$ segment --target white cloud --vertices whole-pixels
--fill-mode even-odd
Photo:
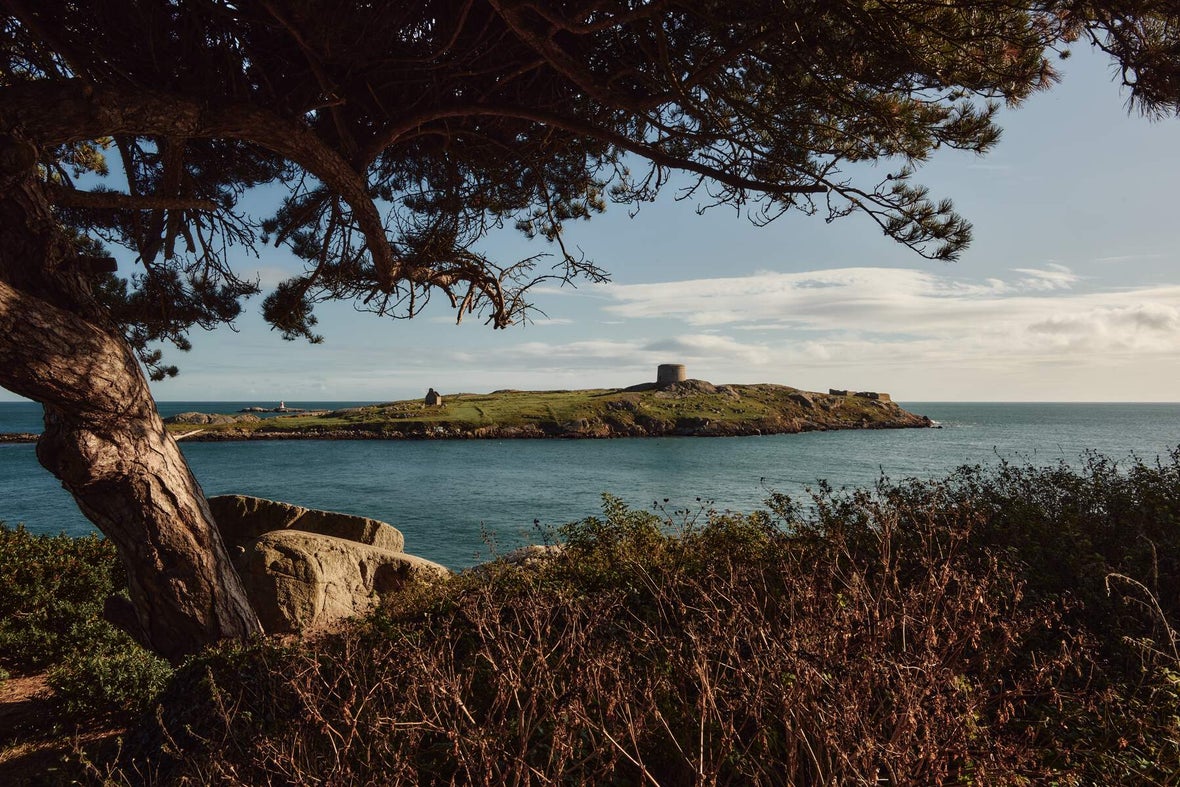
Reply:
[[[641,349],[645,352],[675,359],[691,360],[728,358],[752,365],[764,365],[771,361],[772,351],[764,345],[746,344],[724,336],[709,334],[695,334],[663,339],[647,343]]]
[[[1165,255],[1158,253],[1145,253],[1143,254],[1131,254],[1113,255],[1097,257],[1092,260],[1094,262],[1108,264],[1130,262],[1140,260],[1162,259]]]
[[[781,354],[781,350],[759,343],[745,343],[726,336],[707,334],[687,334],[653,339],[607,339],[567,342],[525,342],[499,348],[493,353],[496,367],[527,369],[580,369],[653,370],[660,363],[686,363],[705,366],[738,364],[744,367],[759,367],[771,363]]]
[[[621,358],[634,353],[639,349],[640,341],[588,340],[567,343],[523,342],[497,351],[497,359],[515,358],[568,360],[573,359],[592,359],[596,360]]]
[[[1045,269],[1036,269],[1018,268],[1012,270],[1025,276],[1015,285],[1017,291],[1030,290],[1034,291],[1065,290],[1070,288],[1080,279],[1068,267],[1050,262]]]
[[[487,333],[481,326],[442,329],[427,321],[415,335],[400,324],[365,323],[373,337],[382,337],[375,362],[372,340],[353,344],[331,341],[326,346],[291,347],[265,332],[236,337],[233,351],[212,354],[225,373],[276,398],[397,398],[419,394],[428,384],[445,391],[505,388],[585,388],[629,385],[653,378],[657,363],[686,363],[690,376],[720,382],[777,382],[820,391],[829,387],[886,390],[903,399],[1174,399],[1180,381],[1180,285],[1098,290],[1094,279],[1084,279],[1057,263],[1009,270],[996,279],[955,279],[960,267],[919,269],[853,268],[587,288],[607,309],[592,312],[593,332],[568,341],[566,329]],[[272,358],[283,358],[287,377],[261,379],[253,370]],[[454,337],[461,331],[473,338],[460,344]],[[322,396],[313,387],[328,384]]]
[[[1180,353],[1180,285],[1078,293],[1080,278],[1064,265],[1048,264],[1044,268],[1014,268],[1012,278],[969,282],[917,269],[852,268],[796,273],[761,273],[750,276],[637,285],[608,285],[603,289],[617,302],[608,310],[630,318],[659,318],[678,321],[698,330],[722,327],[730,331],[778,332],[782,338],[779,349],[751,343],[729,348],[718,342],[715,354],[761,363],[784,361],[822,363],[827,359],[879,361],[890,353],[928,362],[973,359],[1045,359],[1062,354],[1090,358],[1096,353]]]
[[[922,270],[882,268],[848,268],[798,273],[758,273],[751,276],[631,285],[603,285],[602,289],[617,302],[606,310],[627,317],[680,318],[694,327],[767,322],[831,329],[847,326],[849,320],[895,327],[904,324],[900,319],[921,312],[928,319],[958,319],[965,304],[986,305],[1000,297],[1066,287],[1074,280],[1069,272],[1051,268],[1045,270],[1021,269],[1022,278],[1011,282],[993,279],[978,283],[961,281]]]
[[[1157,303],[1146,303],[1132,306],[1100,307],[1085,313],[1058,313],[1027,326],[1030,334],[1047,336],[1052,347],[1064,350],[1075,350],[1089,353],[1102,352],[1135,352],[1158,353],[1177,349],[1180,336],[1180,307]]]
[[[581,286],[570,283],[565,285],[540,285],[533,287],[529,290],[530,295],[557,296],[595,298],[600,299],[604,297],[592,283]]]

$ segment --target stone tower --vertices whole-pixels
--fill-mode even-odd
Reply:
[[[678,364],[659,364],[657,370],[657,385],[667,385],[686,380],[686,369],[684,365]]]

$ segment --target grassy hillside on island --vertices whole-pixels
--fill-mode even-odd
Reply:
[[[716,386],[704,381],[690,380],[660,387],[653,384],[624,389],[600,389],[565,391],[497,391],[492,393],[446,395],[441,406],[429,406],[417,399],[363,407],[210,425],[187,423],[171,423],[170,429],[191,439],[243,439],[272,437],[381,438],[422,438],[603,437],[686,435],[715,436],[783,433],[837,429],[929,427],[930,420],[906,411],[885,397],[878,400],[862,394],[836,395],[802,391],[789,386],[766,384]]]

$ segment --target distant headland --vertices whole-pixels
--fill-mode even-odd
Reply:
[[[600,438],[682,436],[739,436],[856,429],[924,428],[938,426],[927,417],[905,411],[885,392],[833,389],[824,394],[772,383],[715,385],[707,381],[688,378],[684,365],[665,364],[658,366],[656,381],[615,389],[530,391],[501,390],[486,394],[459,393],[442,395],[431,387],[424,398],[336,410],[308,410],[286,407],[247,407],[234,414],[187,412],[164,419],[170,432],[179,440],[204,441],[285,440]],[[38,434],[0,434],[0,442],[35,442]],[[263,419],[258,413],[277,414]]]
[[[286,406],[285,401],[281,401],[277,407],[269,408],[258,406],[252,406],[240,409],[238,412],[243,413],[269,413],[292,414],[298,414],[307,412],[307,410],[299,408],[293,408]]]
[[[263,419],[253,412],[274,412],[278,409],[250,408],[246,416],[188,413],[166,419],[176,439],[205,441],[309,439],[463,439],[592,438],[679,436],[739,436],[853,429],[923,428],[935,425],[929,418],[907,412],[883,392],[830,389],[828,393],[810,392],[779,384],[719,385],[687,377],[684,365],[668,364],[658,366],[656,381],[619,389],[531,391],[501,390],[486,394],[459,393],[443,395],[431,388],[424,398],[330,411],[305,411]]]

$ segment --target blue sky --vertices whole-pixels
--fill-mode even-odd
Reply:
[[[777,382],[815,391],[833,387],[886,390],[902,401],[1180,401],[1180,212],[1175,191],[1180,178],[1180,120],[1152,123],[1128,112],[1108,62],[1081,49],[1063,65],[1064,83],[1003,116],[1004,138],[988,157],[943,150],[915,178],[946,197],[975,225],[975,242],[957,263],[928,262],[883,236],[869,219],[854,215],[833,223],[792,213],[761,229],[731,210],[716,209],[699,217],[694,204],[663,199],[631,218],[623,206],[570,228],[567,240],[613,274],[610,284],[542,289],[535,302],[548,316],[526,327],[494,332],[476,321],[458,326],[442,303],[413,321],[386,321],[339,303],[319,309],[323,345],[284,342],[261,322],[255,298],[234,331],[195,332],[192,352],[168,354],[181,376],[152,386],[159,400],[377,401],[419,396],[432,386],[443,392],[624,386],[652,379],[657,363],[685,363],[691,376],[722,383]],[[296,263],[273,247],[243,261],[242,270],[257,269],[264,285],[281,279]],[[536,252],[538,246],[508,234],[488,241],[489,254],[511,260]]]

